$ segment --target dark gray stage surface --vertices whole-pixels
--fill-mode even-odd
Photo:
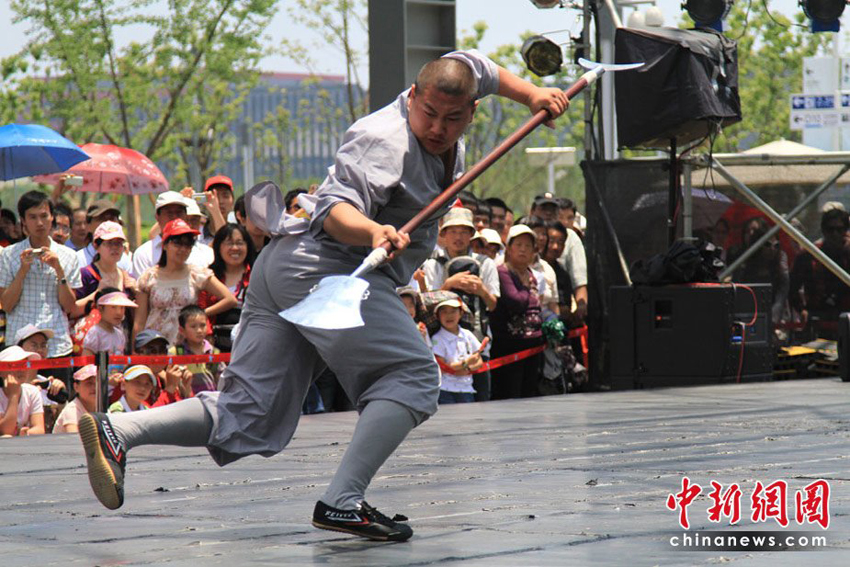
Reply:
[[[292,565],[714,565],[850,565],[849,493],[850,386],[835,379],[816,380],[575,395],[445,407],[412,435],[374,480],[368,500],[387,514],[407,514],[416,533],[410,542],[399,544],[372,543],[310,527],[309,520],[315,500],[322,494],[351,435],[354,413],[303,417],[296,438],[286,452],[271,459],[252,457],[219,470],[201,449],[141,447],[130,454],[125,505],[119,512],[106,511],[91,497],[76,436],[0,440],[0,566],[146,565],[193,566]],[[683,473],[706,488],[711,480],[742,485],[742,519],[733,531],[779,529],[775,522],[754,525],[749,516],[749,497],[756,481],[788,480],[790,526],[784,531],[801,530],[794,521],[794,492],[818,477],[831,480],[831,526],[824,532],[830,548],[821,551],[731,552],[681,551],[669,546],[670,536],[681,535],[676,513],[665,508],[666,495],[680,490]],[[711,501],[704,493],[690,506],[691,531],[723,528],[705,519]]]

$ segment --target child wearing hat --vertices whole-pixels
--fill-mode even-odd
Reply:
[[[146,401],[151,394],[156,379],[152,371],[148,366],[142,365],[135,365],[127,368],[123,374],[121,380],[121,384],[124,395],[117,401],[109,406],[108,413],[115,413],[139,411],[149,409]]]
[[[73,376],[75,397],[65,407],[56,420],[53,429],[53,433],[76,433],[78,429],[78,420],[82,415],[96,411],[97,407],[96,386],[97,367],[93,364],[89,364],[76,371]]]
[[[95,302],[101,314],[100,321],[87,332],[83,344],[83,356],[89,356],[99,352],[107,352],[114,355],[121,355],[125,353],[127,338],[122,324],[126,315],[127,307],[134,308],[138,306],[124,293],[116,288],[108,287],[98,292],[95,297]]]
[[[472,372],[479,369],[483,364],[480,352],[481,344],[472,332],[459,326],[464,305],[460,299],[448,299],[438,304],[435,311],[441,327],[432,337],[434,355],[441,366],[448,367],[451,372],[442,372],[438,404],[473,402],[475,392],[472,382]]]
[[[45,433],[44,420],[44,412],[40,393],[36,387],[25,382],[28,370],[5,370],[0,373],[0,436],[33,435]],[[38,360],[42,357],[36,353],[28,352],[15,345],[7,348],[0,352],[0,362],[16,362],[26,360]]]

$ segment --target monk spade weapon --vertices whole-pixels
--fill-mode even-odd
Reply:
[[[362,276],[385,262],[393,247],[387,242],[372,251],[351,275],[330,276],[323,278],[305,298],[291,307],[280,312],[280,316],[297,325],[328,330],[353,328],[365,325],[359,312],[361,303],[366,296],[369,284]],[[550,118],[548,111],[543,108],[446,189],[397,231],[410,234],[519,142],[540,125]],[[640,68],[645,63],[615,64],[605,64],[592,62],[582,58],[578,63],[587,70],[566,92],[569,101],[605,73]]]

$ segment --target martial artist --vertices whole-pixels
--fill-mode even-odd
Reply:
[[[439,388],[438,367],[394,289],[406,283],[435,247],[439,213],[410,235],[397,230],[461,175],[464,162],[463,132],[472,120],[479,98],[495,93],[527,105],[533,113],[545,108],[553,118],[563,113],[569,103],[563,91],[527,83],[475,51],[453,52],[422,67],[415,84],[389,105],[361,119],[348,129],[328,176],[312,198],[298,197],[311,214],[309,219],[287,215],[279,189],[269,182],[250,189],[245,202],[251,220],[274,236],[254,264],[230,364],[223,374],[222,392],[204,392],[193,398],[149,411],[123,415],[90,415],[79,424],[92,487],[100,502],[112,510],[123,505],[125,452],[138,445],[157,444],[206,447],[219,466],[252,454],[274,456],[288,444],[299,420],[301,405],[312,379],[328,365],[360,412],[352,440],[329,487],[314,508],[313,525],[378,540],[404,541],[413,534],[408,524],[388,518],[364,501],[365,491],[376,472],[412,429],[436,412]],[[360,309],[366,328],[330,331],[293,325],[278,314],[303,299],[324,276],[350,274],[372,249],[388,241],[396,248],[388,263],[366,275],[370,294]]]

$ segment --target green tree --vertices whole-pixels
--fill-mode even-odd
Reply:
[[[5,119],[20,119],[51,123],[73,140],[106,142],[137,149],[155,161],[181,154],[209,171],[225,142],[218,130],[230,122],[241,109],[240,100],[257,78],[257,64],[265,52],[263,33],[275,12],[275,0],[170,0],[167,4],[150,0],[12,0],[15,21],[28,23],[30,39],[20,52],[0,62],[3,79],[0,114]],[[178,176],[187,180],[188,162],[178,168]],[[136,219],[134,199],[128,199],[128,214]],[[137,242],[136,227],[131,225],[131,238]]]
[[[368,112],[368,100],[356,91],[361,83],[358,68],[368,56],[367,47],[356,45],[353,35],[354,30],[368,32],[368,25],[366,20],[367,0],[295,0],[288,9],[288,13],[293,22],[304,26],[318,33],[321,39],[321,44],[331,46],[341,54],[345,63],[346,74],[348,119],[352,123]],[[292,58],[315,73],[315,64],[309,55],[310,48],[299,42],[285,40],[282,45],[282,50]]]

